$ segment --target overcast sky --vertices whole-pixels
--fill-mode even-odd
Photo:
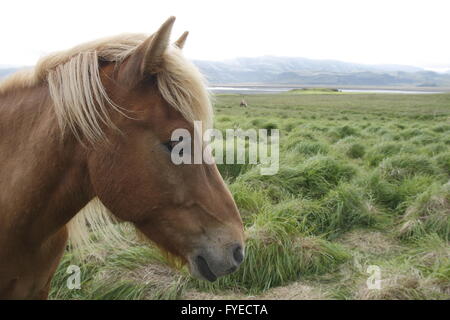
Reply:
[[[383,0],[372,1],[356,0],[265,1],[233,0],[184,1],[86,0],[59,1],[45,0],[34,1],[14,0],[2,0],[0,4],[0,65],[32,65],[42,55],[100,37],[126,32],[153,33],[170,14],[177,17],[172,36],[174,40],[185,30],[190,30],[190,35],[184,51],[189,58],[219,60],[242,56],[259,56],[268,55],[331,59],[370,64],[407,64],[436,70],[450,69],[450,0],[425,0],[421,1]]]

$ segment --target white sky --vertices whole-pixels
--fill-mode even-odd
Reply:
[[[55,1],[49,0],[2,0],[0,4],[0,65],[32,65],[42,55],[100,37],[126,32],[136,32],[153,33],[171,14],[177,17],[172,36],[174,40],[185,30],[191,31],[185,49],[186,56],[196,59],[220,60],[240,56],[261,56],[266,55],[293,56],[323,59],[332,59],[371,64],[388,63],[413,65],[433,69],[450,69],[450,1],[446,0],[387,0],[368,1],[356,0],[263,1],[235,0],[215,1],[186,0],[182,1],[88,0]]]

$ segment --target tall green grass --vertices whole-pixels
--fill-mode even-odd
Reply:
[[[320,274],[331,271],[350,257],[343,248],[320,238],[302,234],[303,227],[297,217],[284,210],[269,207],[263,209],[260,213],[254,216],[252,223],[248,228],[248,237],[246,247],[246,259],[242,267],[234,274],[225,277],[212,284],[196,280],[191,280],[191,285],[200,290],[216,291],[222,289],[230,289],[239,290],[249,294],[259,293],[272,287],[282,285],[294,280],[316,274]]]

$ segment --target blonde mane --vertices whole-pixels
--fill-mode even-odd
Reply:
[[[83,137],[90,143],[95,144],[106,140],[101,124],[115,128],[109,116],[108,107],[126,116],[124,109],[114,103],[107,95],[100,78],[99,61],[106,61],[120,63],[130,55],[149,36],[141,34],[126,34],[82,44],[66,51],[55,53],[41,59],[37,64],[34,69],[17,72],[0,83],[0,94],[45,83],[47,83],[50,95],[52,99],[55,114],[62,134],[68,131],[72,132],[79,140]],[[209,128],[212,124],[212,109],[209,95],[204,78],[195,66],[184,58],[180,49],[175,46],[170,46],[166,51],[163,57],[163,68],[156,75],[158,89],[165,100],[191,122],[198,120],[203,121],[203,128]],[[117,222],[96,197],[73,218],[69,225],[69,231],[72,244],[78,248],[81,244],[88,245],[93,243],[91,235],[95,233],[96,238],[102,238],[109,243],[119,243],[123,241],[123,232],[116,226]]]
[[[126,34],[86,43],[65,51],[52,54],[41,59],[34,69],[19,71],[0,83],[0,94],[12,90],[33,86],[46,81],[54,104],[54,109],[62,134],[68,129],[79,138],[83,136],[91,143],[101,142],[105,140],[104,134],[101,128],[102,123],[110,127],[115,127],[107,113],[108,107],[125,115],[123,109],[110,100],[101,82],[99,66],[99,61],[106,61],[120,63],[130,55],[149,36],[142,34]],[[184,58],[180,49],[175,46],[170,46],[166,51],[163,58],[163,68],[156,76],[159,90],[165,100],[189,121],[201,120],[206,128],[212,125],[212,108],[204,77],[193,64]]]

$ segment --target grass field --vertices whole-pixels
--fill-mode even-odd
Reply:
[[[245,96],[249,108],[239,108],[242,95],[218,95],[215,102],[216,128],[278,128],[280,132],[280,171],[274,176],[261,176],[256,165],[221,165],[220,169],[232,192],[243,217],[248,238],[246,260],[238,272],[212,284],[191,279],[185,270],[175,271],[168,266],[167,260],[155,249],[131,240],[119,247],[99,242],[100,255],[88,257],[81,265],[70,252],[65,255],[52,284],[51,298],[56,299],[253,299],[450,299],[450,95],[363,94],[291,93],[283,94]],[[68,290],[66,269],[71,264],[79,264],[81,268],[81,290]],[[369,289],[366,282],[374,276],[373,269],[380,271],[380,289]]]

